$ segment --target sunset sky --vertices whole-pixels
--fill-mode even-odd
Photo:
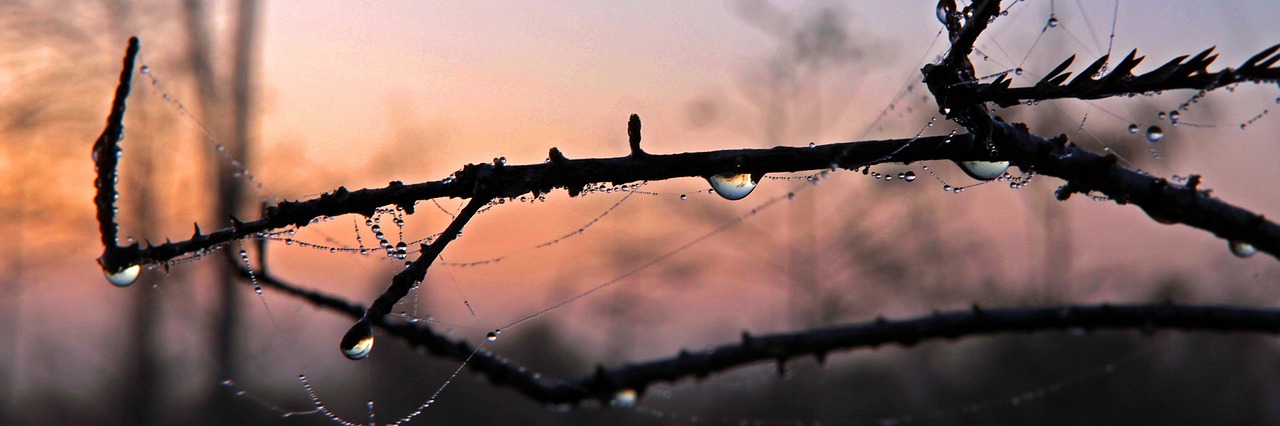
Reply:
[[[404,0],[332,2],[271,1],[261,19],[257,145],[251,166],[270,200],[304,198],[344,185],[352,189],[440,179],[466,164],[506,157],[511,164],[541,163],[554,145],[571,158],[625,156],[627,116],[643,117],[645,150],[656,153],[772,146],[945,134],[958,126],[940,119],[926,128],[936,111],[920,81],[919,67],[946,51],[932,1],[874,2],[655,1],[635,2],[429,2]],[[693,248],[545,318],[601,357],[643,359],[733,337],[742,330],[792,330],[785,282],[788,248],[805,232],[815,232],[818,274],[828,289],[848,289],[850,308],[840,320],[867,320],[876,314],[917,315],[934,308],[966,307],[970,301],[903,300],[844,257],[861,243],[910,248],[909,254],[943,250],[937,273],[919,275],[941,284],[955,278],[957,299],[983,297],[982,285],[996,282],[1021,302],[1055,291],[1082,301],[1133,300],[1170,277],[1219,284],[1239,278],[1233,288],[1196,287],[1197,302],[1235,301],[1280,278],[1275,259],[1264,254],[1241,260],[1228,255],[1226,242],[1191,227],[1157,225],[1136,208],[1077,198],[1048,207],[1057,179],[1039,176],[1029,188],[1015,192],[999,181],[958,195],[941,192],[942,182],[972,184],[951,163],[936,163],[937,180],[917,165],[885,165],[873,171],[918,173],[916,183],[883,183],[843,170],[816,188],[797,180],[767,180],[745,201],[720,201],[697,179],[654,183],[612,211],[622,194],[601,194],[572,200],[559,190],[544,203],[497,206],[477,219],[445,258],[456,263],[512,254],[495,268],[433,268],[421,304],[467,339],[608,281],[792,190],[810,205],[811,219],[797,220],[791,203],[774,206]],[[19,377],[18,389],[71,388],[76,378],[108,374],[114,360],[88,356],[94,346],[114,347],[127,333],[114,321],[133,293],[106,285],[93,262],[100,250],[90,215],[88,143],[99,133],[123,44],[114,34],[89,32],[86,43],[67,52],[103,45],[102,74],[55,81],[67,87],[91,87],[90,104],[30,141],[84,140],[85,147],[52,152],[80,168],[18,172],[47,146],[12,143],[0,165],[27,183],[49,182],[54,188],[37,196],[83,202],[54,216],[77,224],[48,232],[58,245],[73,241],[74,263],[50,243],[30,243],[25,304],[55,308],[29,311],[16,361],[39,371],[72,371],[51,385],[34,373]],[[1215,196],[1270,217],[1279,217],[1280,93],[1275,86],[1242,85],[1232,93],[1217,91],[1182,115],[1188,126],[1168,127],[1162,144],[1150,145],[1123,132],[1127,124],[1157,125],[1156,112],[1174,109],[1193,92],[1093,102],[1065,101],[998,111],[1013,121],[1067,117],[1038,134],[1068,133],[1073,141],[1098,153],[1112,143],[1139,167],[1161,176],[1202,174]],[[1234,65],[1280,40],[1280,1],[1125,1],[1118,4],[1113,59],[1135,48],[1146,57],[1138,73],[1214,45],[1221,56],[1210,69]],[[1017,2],[977,45],[990,60],[976,63],[980,76],[1024,67],[1016,84],[1029,84],[1073,53],[1076,72],[1107,51],[1114,1]],[[273,272],[366,304],[398,266],[379,259],[340,256],[274,244]],[[346,366],[334,347],[347,322],[278,295],[270,300],[287,332],[307,366]],[[147,109],[175,169],[197,162],[208,148],[194,135],[201,124],[165,102],[156,87],[143,83],[129,100],[131,109]],[[187,321],[163,330],[190,366],[207,360],[192,354],[210,317],[209,288],[172,284],[157,290],[171,302],[167,316]],[[155,76],[179,101],[195,95],[179,64],[186,45],[174,19],[136,29]],[[794,41],[825,12],[846,31],[837,55],[813,64],[797,58]],[[1069,236],[1071,289],[1046,289],[1046,229]],[[179,197],[161,219],[179,234],[145,236],[155,241],[186,238],[192,222],[209,220],[195,197]],[[408,240],[437,233],[459,201],[444,200],[439,208],[423,202],[404,229]],[[355,245],[351,217],[299,231],[299,242]],[[196,172],[182,169],[160,191],[207,194]],[[601,216],[609,213],[584,235],[546,249],[528,250]],[[0,85],[40,67],[8,58],[0,67]],[[59,337],[53,321],[75,315],[87,339]],[[260,360],[247,369],[279,374],[287,387],[293,375]],[[272,331],[251,338],[278,354]],[[631,344],[618,350],[615,332],[626,325]],[[49,362],[41,354],[59,350],[74,356]],[[343,380],[358,380],[363,371],[337,370]],[[249,321],[267,322],[256,300]],[[220,42],[231,40],[220,8]],[[27,242],[44,238],[43,230],[26,229]],[[1040,35],[1050,15],[1062,23]],[[128,135],[152,131],[132,123]],[[18,211],[10,215],[38,217],[42,212]],[[1259,115],[1247,132],[1238,126]]]

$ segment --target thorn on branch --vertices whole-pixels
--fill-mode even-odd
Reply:
[[[637,157],[647,155],[640,147],[641,137],[641,122],[638,114],[632,114],[629,119],[627,132],[628,132],[631,155]]]

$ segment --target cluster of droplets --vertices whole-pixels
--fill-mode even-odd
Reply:
[[[1263,111],[1257,114],[1246,121],[1240,124],[1239,127],[1241,130],[1245,130],[1249,126],[1261,119],[1266,115],[1269,114],[1269,109],[1264,109]],[[1280,103],[1280,98],[1277,98],[1277,103]]]
[[[263,191],[264,185],[254,174],[229,152],[217,139],[205,124],[201,121],[175,96],[164,88],[162,83],[148,65],[144,65],[139,69],[142,75],[148,78],[150,85],[161,94],[162,99],[176,109],[187,119],[194,123],[202,133],[206,142],[213,147],[221,160],[231,168],[233,177],[243,179],[253,188],[260,193]]]
[[[925,164],[921,164],[921,169],[928,173],[936,181],[941,184],[944,192],[955,193],[961,193],[972,187],[984,185],[993,181],[998,182],[1008,182],[1010,189],[1020,189],[1030,184],[1034,175],[1034,171],[1024,171],[1020,176],[1014,176],[1007,172],[1009,162],[990,162],[978,161],[976,162],[957,162],[961,169],[971,177],[980,181],[969,185],[953,185],[947,182]]]
[[[1154,125],[1149,126],[1143,131],[1139,125],[1135,123],[1130,123],[1126,129],[1129,134],[1137,134],[1142,132],[1146,141],[1150,143],[1154,143],[1163,139],[1165,135],[1164,131],[1160,126]],[[1165,113],[1161,112],[1162,119]]]
[[[861,170],[862,174],[870,177],[875,180],[888,182],[896,179],[903,182],[914,182],[917,178],[915,171],[906,171],[897,173],[896,175],[891,173],[882,173],[870,170],[870,166],[864,166]]]

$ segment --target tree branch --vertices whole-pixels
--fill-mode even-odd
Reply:
[[[957,135],[838,143],[816,146],[812,148],[786,147],[726,150],[658,155],[633,155],[621,157],[570,160],[554,148],[549,163],[518,165],[469,164],[452,177],[440,181],[406,184],[396,181],[383,188],[350,191],[344,187],[307,201],[284,201],[268,208],[261,219],[248,222],[233,219],[233,226],[207,234],[198,231],[187,240],[143,247],[137,245],[109,248],[100,261],[104,266],[123,266],[145,263],[163,263],[186,254],[195,253],[260,233],[291,226],[305,226],[314,218],[355,213],[371,217],[379,207],[395,204],[412,215],[415,202],[445,197],[470,199],[480,193],[492,194],[492,198],[514,197],[530,193],[546,193],[556,188],[564,188],[576,196],[587,184],[600,183],[620,184],[648,180],[652,181],[688,177],[704,177],[729,171],[759,175],[770,173],[812,171],[836,167],[851,169],[872,164],[946,159],[969,160],[1000,160],[974,144],[971,135]]]
[[[412,346],[424,349],[431,355],[459,362],[468,361],[469,367],[495,384],[510,386],[532,400],[550,404],[578,404],[588,400],[610,401],[619,391],[632,390],[641,395],[648,386],[661,382],[675,382],[689,378],[699,378],[762,362],[776,362],[781,370],[790,359],[811,356],[824,363],[828,353],[878,347],[887,344],[911,346],[924,341],[978,336],[1055,331],[1135,330],[1147,335],[1163,330],[1234,332],[1280,334],[1280,309],[1164,304],[1139,305],[1072,305],[1055,307],[986,309],[978,307],[899,320],[878,319],[874,321],[794,332],[756,336],[743,332],[741,341],[692,352],[683,350],[672,357],[610,367],[598,366],[595,373],[573,379],[548,378],[486,351],[480,351],[464,340],[454,341],[433,331],[429,324],[381,318],[371,323]],[[304,299],[315,305],[357,318],[363,315],[363,308],[324,293],[298,288],[263,272],[256,275],[258,282]],[[241,265],[241,276],[249,276]]]
[[[1273,66],[1280,60],[1280,43],[1266,49],[1245,61],[1236,69],[1226,68],[1214,73],[1207,72],[1207,66],[1217,58],[1211,47],[1188,59],[1187,55],[1176,57],[1160,67],[1136,77],[1132,71],[1145,57],[1136,57],[1136,49],[1130,53],[1105,76],[1096,77],[1109,58],[1104,55],[1068,82],[1071,72],[1063,72],[1074,61],[1074,55],[1052,70],[1032,87],[1009,88],[1011,82],[1002,75],[990,84],[956,87],[948,94],[950,102],[965,103],[993,102],[1005,108],[1024,102],[1066,98],[1081,99],[1098,99],[1106,97],[1157,92],[1166,90],[1187,89],[1207,91],[1242,82],[1268,83],[1280,80],[1280,67]]]
[[[1159,223],[1182,223],[1211,232],[1231,243],[1245,242],[1280,259],[1280,226],[1262,216],[1213,198],[1190,182],[1186,185],[1170,184],[1167,180],[1120,166],[1115,155],[1100,156],[1068,143],[1065,135],[1047,139],[1034,135],[1022,124],[1009,124],[991,114],[978,93],[1024,93],[1004,91],[1008,82],[1002,79],[982,89],[975,83],[969,58],[956,52],[970,52],[974,40],[967,36],[981,31],[998,6],[998,1],[975,2],[974,16],[953,43],[952,52],[939,64],[926,64],[921,71],[942,112],[968,129],[992,151],[1002,154],[1024,170],[1031,169],[1040,174],[1058,177],[1068,182],[1055,193],[1060,200],[1066,200],[1072,193],[1098,191],[1121,204],[1134,203]],[[1107,76],[1095,81],[1091,75],[1105,64],[1105,57],[1094,63],[1069,84],[1060,86],[1068,75],[1058,75],[1071,63],[1070,59],[1052,70],[1035,93],[1046,96],[1068,97],[1068,93],[1084,96],[1111,96],[1122,88],[1191,85],[1210,88],[1241,79],[1261,78],[1278,72],[1268,67],[1280,60],[1274,53],[1280,49],[1278,44],[1252,57],[1238,70],[1225,70],[1215,74],[1206,73],[1205,67],[1215,58],[1209,49],[1184,62],[1185,56],[1175,59],[1159,69],[1135,79],[1130,72],[1140,60],[1132,53]]]
[[[119,197],[116,187],[120,150],[119,143],[123,138],[124,130],[123,122],[126,106],[126,100],[130,91],[133,71],[139,48],[139,41],[137,37],[131,37],[128,42],[121,72],[105,128],[94,144],[92,150],[92,155],[96,168],[95,189],[96,187],[95,201],[101,239],[104,246],[103,256],[98,261],[107,271],[118,271],[129,265],[127,262],[112,262],[111,255],[118,250],[118,226],[116,220],[115,200]]]

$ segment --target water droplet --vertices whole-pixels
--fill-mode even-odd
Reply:
[[[1160,120],[1165,120],[1167,117],[1167,113],[1163,111],[1160,111],[1157,115],[1157,119]]]
[[[1015,75],[1016,75],[1020,76],[1023,75],[1024,71],[1021,67],[1015,69]]]
[[[681,194],[680,197],[681,200],[687,200],[687,195],[685,194]]]
[[[622,407],[632,407],[636,404],[638,395],[636,391],[628,388],[618,391],[610,402],[611,406]]]
[[[140,73],[143,74],[149,74],[149,66],[145,65],[143,65],[140,69]]]
[[[1059,20],[1055,17],[1051,17],[1048,21],[1047,23],[1048,27],[1053,28],[1057,27],[1059,24]]]
[[[1010,164],[1008,161],[993,162],[983,161],[961,161],[957,163],[966,174],[975,179],[987,181],[992,180],[1002,175],[1009,168]]]
[[[1138,125],[1136,124],[1130,124],[1127,129],[1127,131],[1131,134],[1137,134],[1140,129]]]
[[[816,146],[815,143],[811,142],[808,144],[808,148],[814,148]]]
[[[952,186],[950,185],[944,185],[943,188],[944,192],[951,192],[952,190]]]
[[[1257,252],[1257,248],[1251,244],[1242,241],[1230,240],[1228,244],[1229,249],[1233,255],[1242,258],[1246,258],[1252,256]]]
[[[343,337],[340,343],[340,348],[344,356],[352,360],[359,360],[368,356],[372,349],[374,341],[371,324],[365,320],[361,320],[356,323]]]
[[[946,26],[948,18],[953,11],[954,5],[947,2],[947,0],[940,0],[937,5],[936,12],[936,16],[939,22]]]
[[[912,171],[908,171],[904,173],[903,173],[901,177],[900,178],[907,182],[912,182],[917,179],[916,178],[916,174]]]
[[[750,194],[756,186],[757,182],[750,174],[742,173],[720,173],[706,178],[715,192],[727,200],[738,200],[743,198]]]
[[[788,192],[787,195],[787,199],[789,200],[793,200],[795,199],[795,195],[794,192]]]
[[[381,232],[381,230],[380,225],[379,225],[376,224],[371,226],[371,231],[376,234]]]
[[[1156,142],[1160,140],[1164,137],[1164,131],[1159,127],[1154,125],[1147,128],[1145,136],[1148,142]]]
[[[498,330],[495,330],[486,334],[486,339],[488,342],[492,342],[496,341],[498,335],[502,331]]]
[[[1177,122],[1180,118],[1180,113],[1175,110],[1168,113],[1168,116],[1171,122]]]
[[[114,273],[104,270],[104,273],[108,281],[112,284],[119,287],[126,287],[134,283],[140,275],[141,267],[138,265],[132,265]]]

